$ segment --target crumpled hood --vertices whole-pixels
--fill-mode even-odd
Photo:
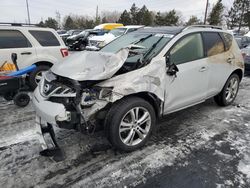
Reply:
[[[51,69],[52,72],[60,76],[66,77],[75,80],[79,81],[90,80],[104,80],[110,78],[122,67],[128,56],[129,51],[127,47],[115,53],[110,53],[95,51],[84,51],[80,53],[74,54],[65,59],[63,62],[55,64]]]

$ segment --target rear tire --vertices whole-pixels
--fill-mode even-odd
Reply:
[[[41,66],[37,66],[37,67],[34,71],[29,74],[28,81],[31,89],[34,90],[37,86],[41,78],[42,72],[44,72],[50,69],[50,66],[44,65],[39,65]]]
[[[240,81],[239,76],[236,74],[232,74],[228,79],[222,90],[219,94],[214,97],[215,102],[220,106],[226,106],[231,105],[234,101],[237,95],[239,89],[239,85]]]
[[[20,107],[24,107],[28,105],[30,101],[30,98],[28,94],[24,92],[20,92],[15,95],[13,100],[15,105],[19,106]]]
[[[85,46],[82,42],[79,47],[79,51],[81,51],[85,50],[86,46],[86,44]]]
[[[130,97],[114,103],[107,115],[105,122],[105,127],[108,139],[111,143],[116,149],[128,152],[133,151],[143,146],[151,136],[154,127],[156,122],[156,117],[155,112],[153,108],[150,103],[141,98],[137,97]]]

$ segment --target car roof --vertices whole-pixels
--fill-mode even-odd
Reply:
[[[176,35],[180,33],[185,31],[190,32],[188,31],[195,32],[203,31],[206,32],[223,32],[231,34],[228,31],[224,30],[221,28],[216,26],[202,25],[195,25],[193,26],[186,26],[188,27],[182,26],[168,26],[150,27],[145,27],[141,28],[134,32],[143,33],[147,33],[158,34],[156,33],[167,34]]]
[[[164,26],[160,27],[148,27],[142,28],[134,32],[143,33],[153,33],[157,34],[158,33],[167,34],[171,34],[175,35],[181,32],[184,28],[185,27],[169,26]]]
[[[0,25],[0,29],[5,30],[32,30],[47,31],[55,31],[55,30],[51,28],[47,28],[32,26],[12,26]]]

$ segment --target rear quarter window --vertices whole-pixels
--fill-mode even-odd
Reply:
[[[231,34],[225,33],[221,33],[221,35],[224,41],[225,45],[225,50],[227,51],[231,48],[233,39],[233,36]]]
[[[53,46],[60,46],[60,44],[56,37],[52,32],[48,31],[40,31],[30,30],[29,33],[38,41],[41,46],[46,46],[44,47]]]
[[[220,35],[218,34],[220,33],[214,32],[204,32],[203,35],[204,43],[207,57],[208,56],[213,56],[224,52],[225,50],[224,42],[223,41]]]
[[[27,38],[19,31],[15,30],[0,30],[0,49],[20,48],[26,48],[31,47],[31,45]]]

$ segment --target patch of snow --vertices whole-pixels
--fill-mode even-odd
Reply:
[[[215,150],[214,154],[212,155],[218,155],[226,159],[230,159],[234,156],[232,156],[228,154],[226,154],[218,150]]]
[[[14,135],[7,137],[0,138],[0,147],[12,145],[18,143],[27,141],[35,139],[37,139],[37,135],[36,135],[34,130],[32,129],[27,130],[22,132],[20,132],[16,135]]]

